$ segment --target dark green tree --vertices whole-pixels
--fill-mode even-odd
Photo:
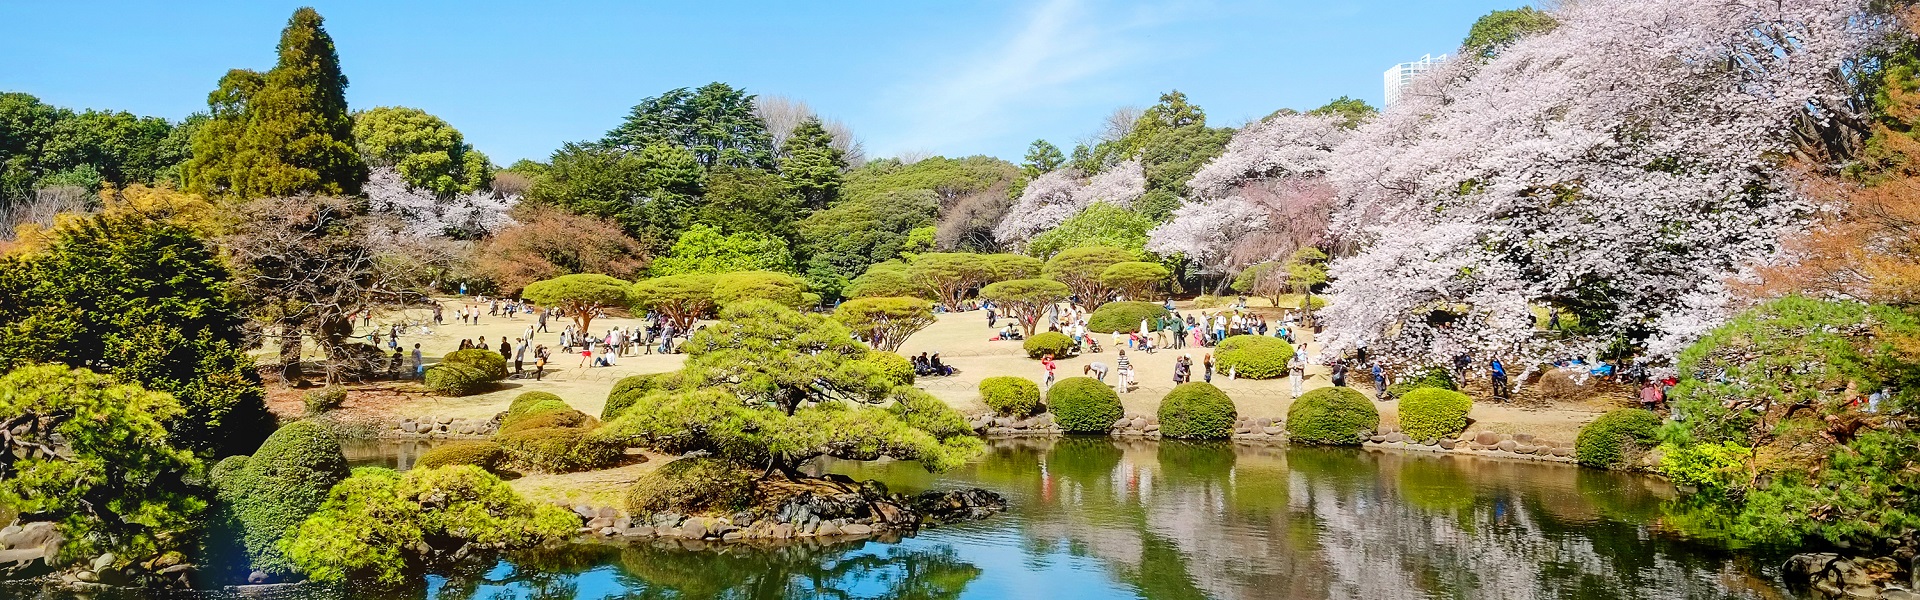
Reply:
[[[800,197],[804,206],[814,210],[824,209],[834,202],[843,181],[843,172],[848,166],[843,152],[834,146],[834,138],[817,117],[810,117],[796,126],[784,144],[779,164],[782,176],[791,190]]]
[[[1314,115],[1334,116],[1342,119],[1341,127],[1347,129],[1354,129],[1378,113],[1378,109],[1359,99],[1355,99],[1345,96],[1341,96],[1325,105],[1308,111],[1307,114]]]
[[[934,193],[928,190],[909,190],[845,200],[826,210],[814,213],[798,223],[801,249],[807,257],[806,274],[812,290],[826,297],[839,297],[849,281],[863,274],[871,265],[899,257],[911,231],[934,223],[939,207]]]
[[[702,166],[711,167],[722,164],[765,169],[774,167],[772,139],[763,122],[754,113],[754,96],[724,83],[714,82],[694,90],[682,88],[644,99],[632,109],[623,123],[606,134],[601,144],[631,150],[662,142],[690,150]]]
[[[650,145],[633,152],[588,145],[569,143],[556,152],[527,193],[527,201],[558,207],[577,214],[612,219],[654,253],[664,252],[693,219],[697,196],[703,191],[705,172],[690,151],[662,143]]]
[[[778,175],[760,170],[723,165],[715,168],[709,173],[704,201],[697,216],[698,222],[733,233],[756,233],[786,239],[793,238],[795,223],[806,213],[802,197],[794,192]]]
[[[1552,30],[1559,22],[1548,13],[1527,7],[1512,10],[1496,10],[1478,19],[1472,26],[1462,45],[1462,55],[1489,58],[1520,39]]]
[[[1057,147],[1043,139],[1033,141],[1030,146],[1022,166],[1022,173],[1029,179],[1054,170],[1066,162],[1066,158]]]

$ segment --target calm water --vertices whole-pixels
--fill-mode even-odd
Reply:
[[[1668,533],[1658,523],[1667,486],[1657,480],[1562,466],[1485,459],[1244,445],[1068,439],[998,442],[987,457],[957,472],[933,477],[908,464],[829,463],[821,469],[885,481],[897,491],[977,485],[999,491],[1012,500],[1011,512],[989,520],[930,530],[908,539],[753,550],[741,546],[693,551],[654,542],[625,547],[587,545],[513,555],[500,562],[429,575],[414,589],[389,592],[302,589],[275,595],[282,598],[533,599],[682,598],[932,599],[939,598],[1367,599],[1436,598],[1566,599],[1793,598],[1773,583],[1775,558],[1730,553]],[[423,447],[415,444],[349,447],[356,463],[406,467]]]

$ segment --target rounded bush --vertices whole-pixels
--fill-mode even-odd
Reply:
[[[1062,333],[1049,331],[1036,334],[1025,341],[1023,347],[1030,358],[1040,359],[1047,355],[1051,355],[1057,359],[1072,356],[1075,350],[1075,345],[1072,338]]]
[[[609,421],[617,417],[641,398],[653,391],[670,387],[675,380],[676,373],[669,372],[629,376],[618,381],[610,392],[600,419]]]
[[[495,438],[512,464],[532,470],[553,473],[560,473],[592,470],[609,466],[619,459],[625,449],[618,443],[581,428],[549,427],[523,430],[499,435]]]
[[[425,372],[423,384],[430,391],[437,395],[452,397],[466,396],[481,392],[489,387],[490,381],[484,372],[462,364],[439,364],[430,368]]]
[[[505,357],[495,350],[479,348],[454,351],[446,355],[441,364],[459,364],[474,368],[485,374],[489,381],[498,381],[506,378],[508,374]]]
[[[1149,302],[1131,301],[1117,301],[1102,304],[1089,316],[1087,326],[1090,331],[1102,333],[1125,332],[1137,332],[1142,320],[1152,321],[1170,314],[1161,304]]]
[[[984,379],[979,383],[979,390],[985,403],[999,415],[1003,416],[1024,417],[1039,413],[1041,396],[1039,386],[1027,378],[1008,376],[998,376]]]
[[[510,421],[503,421],[496,435],[533,429],[559,427],[580,428],[591,428],[598,425],[596,420],[580,411],[569,408],[564,410],[547,410],[529,414]]]
[[[1630,467],[1633,460],[1655,445],[1655,433],[1660,425],[1660,416],[1646,409],[1628,408],[1605,413],[1581,429],[1576,440],[1576,458],[1580,464],[1593,467],[1615,469]]]
[[[875,350],[868,353],[862,360],[876,366],[882,373],[886,374],[893,385],[911,385],[915,379],[915,372],[911,361],[904,356],[891,352]]]
[[[237,535],[220,537],[235,538],[247,558],[246,565],[273,575],[291,575],[295,570],[276,545],[278,540],[316,511],[326,499],[331,488],[349,475],[348,466],[338,440],[325,426],[309,421],[298,421],[282,427],[271,434],[255,453],[243,461],[229,458],[216,467],[212,481],[219,501],[215,521],[236,530]]]
[[[332,385],[315,392],[308,393],[304,398],[304,403],[307,415],[314,416],[340,408],[346,400],[348,395],[344,387],[337,385]]]
[[[1227,338],[1219,343],[1215,351],[1215,372],[1223,374],[1231,372],[1237,378],[1270,379],[1287,376],[1288,364],[1295,354],[1294,347],[1283,339],[1257,335],[1236,335]]]
[[[1238,416],[1232,400],[1222,391],[1207,382],[1188,382],[1176,386],[1162,401],[1157,414],[1162,437],[1190,439],[1220,439],[1230,437],[1233,426]]]
[[[1445,389],[1428,387],[1414,389],[1399,398],[1399,420],[1402,431],[1413,439],[1422,440],[1450,438],[1463,432],[1467,425],[1467,416],[1473,405],[1472,399],[1464,393]]]
[[[511,403],[502,420],[503,428],[517,421],[542,413],[567,411],[573,408],[556,395],[547,392],[533,391],[521,394]]]
[[[1309,391],[1294,402],[1289,408],[1286,426],[1290,442],[1313,445],[1359,445],[1363,439],[1363,433],[1377,429],[1380,415],[1369,399],[1359,392],[1347,387],[1329,387]]]
[[[1415,376],[1403,378],[1388,386],[1387,394],[1396,397],[1401,397],[1414,390],[1422,388],[1430,388],[1458,391],[1457,383],[1453,379],[1451,372],[1443,368],[1430,368]]]
[[[470,440],[449,442],[432,448],[418,459],[413,466],[417,469],[428,469],[458,465],[469,465],[476,466],[488,471],[496,471],[504,457],[504,451],[499,444],[491,441]]]
[[[1125,414],[1116,392],[1105,384],[1088,377],[1070,377],[1057,381],[1046,393],[1046,402],[1060,428],[1069,433],[1108,433],[1112,428],[1114,423]]]
[[[690,457],[674,460],[638,477],[629,489],[626,500],[629,514],[638,517],[647,517],[659,513],[697,514],[710,512],[728,514],[752,506],[756,486],[756,475],[722,459],[710,457]]]

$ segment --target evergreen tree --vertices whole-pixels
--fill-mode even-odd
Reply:
[[[208,101],[215,118],[195,134],[194,157],[184,170],[190,189],[229,194],[247,198],[307,193],[356,194],[368,171],[354,147],[352,125],[343,91],[349,83],[341,70],[333,41],[322,26],[323,20],[312,8],[298,8],[282,33],[276,67],[264,74],[241,70],[230,71]]]
[[[1042,174],[1055,170],[1065,162],[1066,158],[1057,147],[1043,139],[1033,141],[1025,157],[1025,162],[1022,167],[1023,173],[1029,180]]]
[[[796,126],[782,147],[783,156],[779,162],[782,175],[791,190],[800,196],[805,206],[817,210],[826,208],[836,198],[843,179],[843,172],[847,167],[844,152],[834,146],[834,137],[817,117],[809,117]]]
[[[710,168],[722,164],[766,169],[774,166],[772,138],[761,119],[754,114],[754,96],[724,83],[715,82],[694,90],[683,88],[645,99],[635,106],[622,124],[609,132],[602,141],[603,145],[631,150],[662,142],[693,151],[702,166]]]

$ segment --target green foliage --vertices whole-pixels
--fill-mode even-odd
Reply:
[[[1339,126],[1344,129],[1353,129],[1377,115],[1380,111],[1363,100],[1351,98],[1343,95],[1318,108],[1306,112],[1310,115],[1323,116],[1334,116],[1343,119]]]
[[[1023,175],[1029,180],[1043,174],[1057,169],[1065,162],[1066,158],[1059,148],[1042,139],[1033,142],[1024,158],[1025,161],[1021,167]]]
[[[938,198],[932,190],[906,190],[872,194],[845,200],[810,215],[798,223],[800,250],[807,255],[807,277],[816,290],[826,296],[841,295],[848,281],[859,277],[874,265],[901,257],[913,232],[932,225],[938,213]]]
[[[893,260],[874,264],[865,272],[850,282],[843,292],[846,296],[854,298],[885,297],[912,297],[916,298],[932,296],[928,290],[912,280],[910,267],[902,261]]]
[[[673,387],[676,373],[653,373],[625,377],[617,382],[610,392],[601,416],[602,420],[609,421],[615,418],[645,395],[654,391]]]
[[[916,375],[911,361],[905,357],[890,351],[876,350],[869,353],[861,361],[871,366],[871,368],[893,386],[910,385],[915,381]]]
[[[190,228],[136,214],[110,213],[70,221],[55,230],[43,250],[0,257],[0,335],[0,372],[35,363],[57,363],[101,369],[121,380],[174,395],[185,412],[165,423],[172,445],[215,456],[250,452],[274,426],[253,361],[245,352],[242,309],[229,282],[233,276],[215,251]]]
[[[323,20],[313,9],[304,7],[296,10],[279,40],[277,65],[265,74],[241,70],[230,71],[208,100],[213,117],[193,138],[193,157],[181,169],[191,190],[250,198],[303,194],[356,194],[368,171],[354,147],[353,124],[344,95],[347,79],[341,72],[334,42],[323,28]]]
[[[720,321],[695,333],[685,346],[688,356],[677,387],[645,395],[607,426],[610,435],[633,439],[662,452],[708,451],[717,457],[754,468],[773,466],[789,473],[819,455],[869,461],[883,456],[916,461],[933,472],[954,468],[978,453],[982,447],[959,414],[922,392],[903,386],[887,366],[868,359],[873,351],[853,339],[846,327],[822,315],[801,313],[768,301],[745,301],[722,309]]]
[[[1119,263],[1136,261],[1138,256],[1136,252],[1122,248],[1106,246],[1075,247],[1062,251],[1047,261],[1043,271],[1045,276],[1067,285],[1082,306],[1096,309],[1109,299],[1114,291],[1101,281],[1100,276],[1110,267]]]
[[[791,272],[795,270],[793,259],[784,240],[762,233],[747,232],[725,235],[719,229],[702,224],[697,224],[688,228],[673,245],[668,255],[658,258],[650,267],[649,272],[655,276],[725,273],[743,271],[770,271]]]
[[[192,129],[187,122],[176,125],[157,117],[140,117],[129,113],[89,110],[78,112],[45,104],[32,95],[14,92],[0,93],[0,206],[21,202],[34,188],[67,185],[96,190],[104,183],[119,186],[168,180],[188,151],[184,136]]]
[[[496,381],[504,379],[507,375],[505,357],[495,350],[479,348],[472,348],[449,353],[443,359],[440,365],[459,365],[468,367],[479,371],[485,375],[488,381]]]
[[[1157,327],[1157,322],[1171,315],[1164,306],[1158,303],[1140,301],[1117,301],[1103,304],[1089,316],[1087,326],[1089,331],[1103,333],[1126,332],[1137,332],[1142,321],[1147,321],[1150,327]]]
[[[623,445],[600,432],[567,426],[537,427],[506,431],[503,425],[503,431],[494,438],[503,450],[508,461],[518,467],[549,473],[564,473],[598,469],[610,466],[619,460],[623,453]]]
[[[1415,440],[1444,439],[1459,435],[1467,426],[1467,416],[1473,405],[1472,399],[1464,393],[1441,388],[1423,387],[1404,394],[1399,401],[1399,420],[1402,430]]]
[[[1041,407],[1041,394],[1038,385],[1026,378],[1011,376],[997,376],[983,379],[979,384],[979,390],[985,404],[1001,416],[1025,417],[1037,414]]]
[[[1177,386],[1163,398],[1157,413],[1163,437],[1180,439],[1223,439],[1231,436],[1233,427],[1238,417],[1234,403],[1225,393],[1209,383],[1201,382],[1187,382]]]
[[[1750,477],[1748,462],[1753,458],[1754,452],[1752,448],[1729,442],[1680,445],[1668,443],[1658,446],[1661,454],[1660,471],[1676,484],[1701,488],[1717,488],[1724,489],[1743,486]]]
[[[1108,433],[1112,428],[1114,423],[1125,414],[1117,394],[1111,387],[1090,377],[1068,377],[1057,381],[1047,390],[1046,404],[1060,426],[1066,433]]]
[[[802,204],[803,198],[789,189],[789,183],[776,174],[758,169],[721,165],[712,169],[707,176],[705,193],[696,220],[700,224],[720,229],[733,234],[752,234],[786,240],[793,237],[795,222],[804,217],[808,208]]]
[[[338,440],[326,427],[310,421],[299,421],[277,429],[243,465],[236,457],[231,465],[223,464],[224,476],[213,479],[212,483],[217,492],[215,525],[226,529],[237,539],[246,559],[235,563],[243,574],[246,567],[279,576],[294,574],[297,566],[279,549],[278,541],[319,509],[333,487],[350,474]],[[217,533],[215,539],[228,537]]]
[[[1592,467],[1615,469],[1630,468],[1638,457],[1653,446],[1656,431],[1660,426],[1660,416],[1650,411],[1635,408],[1616,410],[1606,413],[1581,428],[1576,440],[1576,457],[1580,464]]]
[[[13,425],[3,450],[9,453],[7,468],[0,471],[0,506],[19,514],[41,515],[55,520],[66,541],[60,552],[63,559],[90,558],[110,550],[127,559],[142,560],[181,548],[197,528],[205,503],[184,480],[200,472],[201,464],[191,453],[171,447],[162,423],[180,417],[184,411],[170,395],[119,382],[111,377],[58,365],[17,366],[0,377],[0,421]],[[63,446],[60,457],[26,445]]]
[[[994,279],[997,270],[1002,264],[979,254],[969,253],[925,253],[913,257],[906,270],[906,278],[951,311],[957,311],[961,303],[976,286]]]
[[[1059,332],[1048,331],[1039,333],[1027,338],[1023,344],[1023,348],[1030,358],[1037,360],[1050,355],[1057,359],[1067,358],[1076,354],[1075,345],[1071,337]]]
[[[1459,390],[1450,371],[1444,368],[1434,367],[1420,372],[1416,375],[1402,378],[1388,386],[1387,392],[1390,396],[1403,397],[1410,392],[1423,388],[1432,388],[1444,390]]]
[[[626,508],[629,514],[643,519],[659,513],[690,515],[713,513],[729,516],[752,505],[757,485],[756,474],[726,460],[709,457],[687,457],[674,460],[652,471],[642,474],[630,487],[626,497]]]
[[[330,583],[360,580],[388,586],[403,583],[407,573],[424,565],[431,554],[449,553],[471,544],[478,547],[515,548],[532,546],[567,538],[581,522],[570,511],[554,505],[530,502],[516,495],[506,483],[476,466],[413,469],[402,475],[386,469],[360,469],[335,488],[317,512],[303,522],[279,545],[290,561],[313,580]]]
[[[1040,320],[1049,310],[1068,297],[1069,289],[1062,283],[1045,279],[1016,279],[992,283],[983,288],[979,294],[982,299],[992,301],[998,309],[1021,324],[1025,335],[1033,337]]]
[[[455,364],[440,364],[427,368],[423,378],[423,384],[426,389],[437,395],[449,397],[460,397],[476,394],[491,387],[491,380],[485,372],[467,365]]]
[[[333,385],[314,392],[310,392],[303,397],[306,414],[310,416],[316,416],[340,408],[344,403],[348,395],[346,390],[343,386]]]
[[[1371,401],[1359,392],[1347,387],[1327,387],[1309,391],[1293,402],[1288,411],[1286,426],[1290,442],[1311,445],[1358,445],[1365,439],[1364,434],[1378,429],[1379,415]]]
[[[1067,249],[1097,246],[1115,247],[1130,250],[1136,255],[1144,252],[1148,232],[1158,224],[1155,220],[1134,211],[1111,204],[1102,202],[1091,205],[1054,228],[1039,234],[1028,243],[1026,250],[1030,255],[1041,258],[1050,258]]]
[[[576,428],[589,429],[598,424],[593,418],[580,411],[571,408],[561,409],[553,409],[543,401],[536,411],[514,419],[503,422],[495,434],[503,436],[527,430],[549,428]]]
[[[1118,263],[1110,266],[1101,273],[1100,280],[1102,284],[1127,298],[1138,300],[1150,298],[1157,287],[1171,278],[1172,274],[1168,268],[1156,263],[1135,261]]]
[[[908,165],[896,160],[874,160],[848,173],[840,195],[843,202],[880,194],[918,190],[930,191],[943,202],[952,201],[962,196],[985,191],[1010,181],[1019,175],[1019,167],[1000,159],[986,156],[973,156],[959,159],[932,157]]]
[[[928,301],[919,298],[897,297],[864,297],[846,301],[834,309],[833,318],[876,349],[890,352],[896,351],[907,338],[934,323],[936,318]]]
[[[497,442],[483,440],[463,440],[448,442],[435,446],[420,457],[412,467],[418,469],[431,469],[459,465],[471,465],[490,472],[496,470],[504,459],[504,451]]]
[[[801,308],[819,303],[819,296],[808,292],[807,282],[801,278],[783,273],[763,271],[749,271],[723,274],[716,276],[713,291],[714,306],[723,307],[746,300],[767,300],[795,308]]]
[[[445,195],[467,193],[486,188],[491,180],[492,166],[488,158],[468,145],[459,131],[438,117],[416,108],[402,107],[378,107],[353,114],[353,137],[364,161],[370,165],[393,167],[405,181],[414,187]]]
[[[1471,27],[1468,35],[1462,43],[1461,51],[1463,55],[1490,58],[1518,40],[1550,31],[1558,26],[1558,21],[1547,12],[1536,10],[1530,6],[1511,10],[1495,10],[1477,20]]]
[[[633,237],[649,244],[648,250],[654,253],[664,252],[689,224],[698,207],[694,198],[703,191],[705,171],[693,154],[685,149],[661,143],[630,151],[568,143],[552,155],[550,164],[525,195],[529,203],[555,206],[577,214],[614,220]]]
[[[510,404],[502,419],[502,426],[507,425],[522,419],[549,412],[570,410],[571,406],[558,396],[549,392],[539,391],[531,391],[520,394]]]
[[[805,206],[814,209],[824,209],[834,200],[843,181],[842,171],[848,166],[843,152],[834,146],[834,138],[818,117],[809,117],[796,126],[782,147],[779,169],[789,188],[801,197]]]
[[[714,307],[714,289],[718,279],[712,274],[688,274],[653,278],[637,282],[629,289],[628,296],[629,303],[634,309],[655,311],[666,317],[679,331],[687,331],[698,319],[707,315]]]
[[[1017,254],[998,253],[981,255],[981,260],[987,267],[990,274],[989,279],[996,281],[1001,281],[1039,277],[1044,267],[1044,262],[1034,257]]]
[[[1229,337],[1219,343],[1215,351],[1216,372],[1231,373],[1236,377],[1255,379],[1271,379],[1286,376],[1288,372],[1288,363],[1294,357],[1295,351],[1291,344],[1280,338],[1244,334]]]
[[[682,88],[644,99],[632,109],[621,125],[608,132],[600,144],[607,146],[634,149],[656,144],[665,144],[688,150],[698,159],[699,164],[709,168],[719,165],[765,169],[774,167],[772,140],[763,123],[754,113],[754,96],[724,83],[714,82],[693,90]]]

